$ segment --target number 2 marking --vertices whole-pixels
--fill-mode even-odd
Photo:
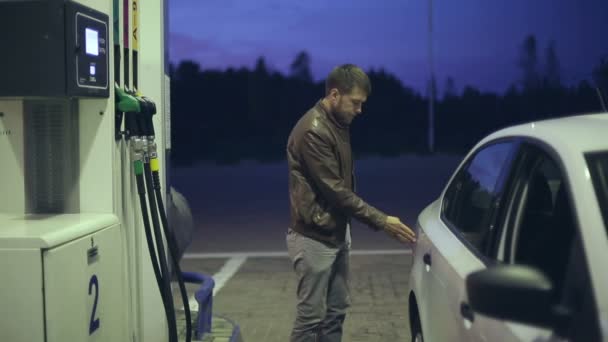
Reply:
[[[93,309],[91,315],[89,329],[89,335],[91,335],[100,327],[100,323],[99,318],[95,318],[96,311],[98,300],[99,294],[99,290],[98,279],[96,275],[93,275],[90,280],[88,293],[91,295],[91,291],[93,286],[95,287],[95,295]]]

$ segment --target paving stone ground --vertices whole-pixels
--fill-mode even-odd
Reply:
[[[268,258],[258,257],[247,259],[235,275],[216,294],[213,300],[214,330],[204,341],[217,342],[226,341],[226,331],[232,327],[227,319],[236,323],[240,329],[241,340],[245,342],[289,342],[289,334],[295,315],[295,299],[296,283],[289,259],[282,257]],[[352,280],[351,287],[353,304],[349,311],[345,324],[343,342],[393,342],[410,340],[407,300],[408,277],[412,261],[411,255],[359,255],[351,256],[351,266]],[[228,259],[183,259],[182,270],[214,275]],[[197,287],[190,285],[188,291],[195,291]]]

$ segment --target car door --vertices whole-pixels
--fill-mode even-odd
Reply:
[[[497,234],[497,243],[490,253],[501,263],[531,266],[543,272],[551,281],[554,288],[556,304],[573,312],[575,307],[586,319],[580,319],[580,314],[572,315],[579,318],[564,320],[564,324],[558,324],[564,331],[560,331],[488,318],[485,324],[478,324],[473,331],[473,340],[484,338],[493,341],[506,341],[510,340],[543,342],[548,341],[579,340],[592,341],[598,336],[597,317],[594,311],[591,287],[589,283],[589,275],[585,263],[579,227],[575,218],[575,209],[565,173],[558,156],[540,143],[530,141],[523,142],[511,181],[505,190],[503,213],[500,217],[501,222]]]
[[[425,341],[469,341],[468,332],[476,318],[464,299],[465,295],[465,277],[470,271],[485,267],[487,259],[484,255],[494,225],[495,215],[506,177],[509,174],[518,143],[512,140],[502,140],[484,145],[474,152],[463,165],[450,182],[442,199],[440,213],[435,219],[437,224],[425,224],[424,229],[430,243],[425,244],[426,251],[417,252],[424,260],[426,267],[425,282],[428,286],[426,300],[427,311],[422,319],[427,321],[422,324],[427,327]]]
[[[559,255],[545,254],[545,246],[553,239],[546,239],[545,235],[550,235],[561,245],[568,241],[568,231],[563,236],[551,235],[556,220],[555,210],[563,210],[563,204],[555,208],[557,195],[563,197],[563,178],[554,159],[547,154],[523,141],[515,159],[513,170],[503,192],[502,206],[497,216],[493,245],[488,247],[488,255],[499,264],[522,264],[531,265],[540,263],[553,265],[553,273],[565,272],[565,266],[560,270],[555,269],[557,264],[565,264],[567,253],[563,252]],[[552,336],[551,330],[495,319],[478,314],[479,319],[469,332],[471,341],[533,341],[538,342],[560,340]],[[561,246],[557,248],[567,248],[567,246]]]

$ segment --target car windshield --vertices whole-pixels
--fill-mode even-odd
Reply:
[[[608,151],[590,153],[586,155],[586,158],[589,171],[595,190],[605,227],[608,235]]]

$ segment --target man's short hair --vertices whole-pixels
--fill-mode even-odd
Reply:
[[[371,93],[371,83],[366,73],[359,67],[353,64],[344,64],[334,68],[327,77],[325,84],[326,95],[328,95],[331,89],[336,88],[343,94],[350,94],[356,86],[366,93],[368,97]]]

